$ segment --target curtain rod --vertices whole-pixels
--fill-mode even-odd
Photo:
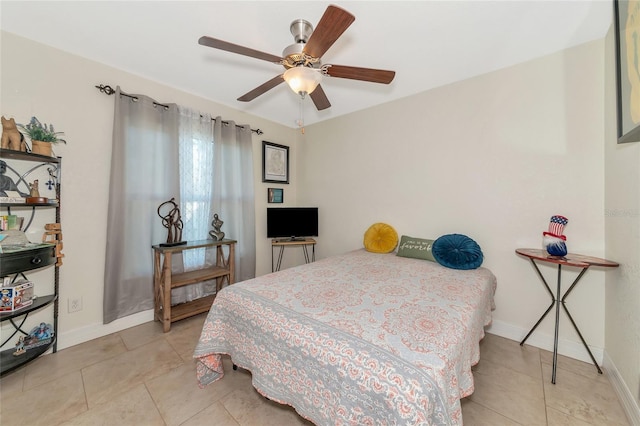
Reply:
[[[100,84],[95,86],[100,92],[109,95],[113,95],[116,91],[112,87],[108,85],[104,85]],[[264,132],[259,128],[257,129],[249,129],[254,133],[261,136]],[[138,98],[135,96],[124,93],[121,92],[121,95],[137,100]],[[162,106],[163,107],[168,108],[168,106],[160,103],[154,102],[154,105]],[[230,123],[227,121],[222,121],[223,124],[227,125]],[[244,126],[237,125],[236,127],[240,128]],[[216,120],[215,118],[211,118],[212,122]]]

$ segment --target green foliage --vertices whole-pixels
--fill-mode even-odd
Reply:
[[[54,143],[58,143],[61,142],[66,144],[66,140],[60,138],[57,136],[65,134],[62,132],[56,132],[52,124],[42,124],[34,115],[31,119],[30,123],[26,125],[18,124],[16,125],[22,129],[27,136],[32,140]]]

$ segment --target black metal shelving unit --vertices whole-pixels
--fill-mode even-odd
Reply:
[[[53,293],[40,296],[34,299],[32,304],[14,311],[0,312],[0,323],[10,322],[14,329],[13,333],[2,341],[0,347],[5,349],[0,351],[0,377],[32,361],[51,349],[56,352],[57,346],[59,299],[59,267],[56,260],[55,244],[44,244],[31,244],[23,249],[11,250],[0,253],[0,277],[11,277],[12,281],[22,278],[27,279],[25,273],[46,268],[53,268]],[[17,186],[28,188],[27,178],[41,168],[46,168],[54,186],[56,199],[48,202],[28,203],[8,203],[0,202],[0,208],[10,214],[12,209],[31,214],[21,229],[27,231],[39,209],[55,209],[55,222],[60,224],[60,182],[62,161],[61,157],[51,157],[25,152],[4,149],[0,149],[0,157],[3,161],[14,160],[29,162],[33,163],[33,167],[27,167],[27,171],[22,173],[17,172],[7,164],[10,169],[17,175]],[[53,335],[50,340],[45,340],[39,345],[28,349],[22,355],[13,355],[16,350],[14,341],[21,336],[27,336],[30,330],[25,329],[30,314],[51,307],[53,308]]]

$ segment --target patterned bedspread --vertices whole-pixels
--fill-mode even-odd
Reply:
[[[471,394],[474,388],[471,366],[479,362],[479,341],[484,337],[484,326],[490,324],[496,281],[495,276],[485,268],[467,271],[448,269],[434,262],[359,250],[235,284],[220,291],[206,319],[194,356],[197,361],[197,379],[202,387],[224,376],[221,354],[229,354],[235,364],[251,371],[253,384],[259,392],[275,401],[293,406],[300,415],[319,425],[386,425],[407,424],[462,425],[460,399]]]

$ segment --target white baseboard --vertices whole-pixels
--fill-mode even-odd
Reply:
[[[626,384],[623,380],[618,370],[613,362],[605,351],[604,358],[604,362],[603,366],[606,370],[610,381],[618,397],[629,420],[632,425],[640,425],[640,407]]]
[[[154,320],[154,310],[152,309],[131,315],[115,320],[108,324],[96,323],[77,329],[72,330],[68,332],[64,332],[58,335],[58,350],[64,349],[73,346],[129,328]]]
[[[491,326],[486,328],[486,332],[520,342],[525,337],[529,330],[500,321],[494,320]],[[558,344],[558,353],[565,356],[589,363],[593,363],[581,342],[576,342],[560,338]],[[554,336],[536,330],[527,340],[525,344],[552,352],[553,350]],[[603,349],[589,345],[589,348],[597,362],[601,365],[603,358]]]

